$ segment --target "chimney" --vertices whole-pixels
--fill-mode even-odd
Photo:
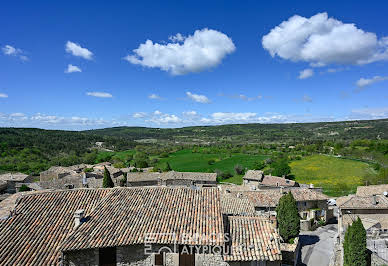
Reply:
[[[377,197],[378,196],[374,195],[372,197],[372,203],[373,205],[377,205]]]
[[[82,209],[78,210],[74,213],[74,221],[75,223],[74,228],[76,228],[83,222],[84,214],[84,210]]]

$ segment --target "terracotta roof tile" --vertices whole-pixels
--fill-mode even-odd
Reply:
[[[383,194],[384,192],[388,192],[388,184],[381,184],[383,185],[378,185],[362,186],[358,186],[357,189],[356,195],[359,196],[370,196],[378,194]]]
[[[229,217],[232,248],[230,254],[224,256],[225,261],[278,261],[282,259],[279,241],[279,236],[274,227],[269,220],[259,217],[245,217],[234,216]]]
[[[384,196],[380,195],[376,195],[376,204],[373,203],[374,200],[372,196],[361,197],[356,195],[353,195],[339,205],[337,204],[341,209],[388,209],[388,198]]]
[[[221,195],[221,206],[222,212],[223,214],[234,215],[247,216],[245,215],[253,216],[255,215],[255,211],[254,207],[248,199],[244,197],[237,197],[237,196],[230,193],[224,193],[222,194]]]
[[[109,193],[110,189],[81,189],[79,190],[73,190],[50,192],[43,192],[28,194],[21,197],[15,209],[15,213],[12,217],[2,221],[0,224],[0,261],[2,265],[48,265],[57,264],[60,256],[59,246],[73,229],[74,223],[73,216],[75,211],[79,209],[84,209],[86,214],[90,214],[91,211],[103,197]]]
[[[327,200],[328,198],[327,196],[317,190],[305,188],[290,188],[288,189],[284,188],[282,193],[279,189],[272,189],[256,191],[242,192],[234,192],[239,193],[248,198],[255,207],[276,207],[280,199],[284,195],[283,193],[288,193],[290,190],[296,201],[306,201],[323,200]]]
[[[243,178],[243,179],[247,179],[252,180],[261,181],[261,180],[263,177],[263,171],[257,170],[248,170],[245,174]]]
[[[72,250],[99,247],[118,246],[144,243],[146,235],[156,234],[153,243],[170,243],[204,245],[219,245],[223,243],[223,237],[214,237],[223,233],[223,226],[220,203],[220,196],[217,188],[205,188],[198,190],[188,188],[148,187],[135,188],[116,188],[105,198],[99,204],[90,215],[90,220],[84,223],[71,234],[63,245],[63,250]],[[112,225],[116,231],[112,235]],[[197,233],[200,237],[199,239],[194,238]],[[185,242],[184,237],[190,238]]]

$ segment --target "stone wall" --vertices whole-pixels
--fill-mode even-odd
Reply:
[[[388,261],[385,260],[379,257],[376,253],[372,253],[371,256],[371,266],[377,266],[388,265]]]
[[[152,245],[151,253],[146,255],[144,245],[131,245],[129,246],[120,246],[116,247],[116,261],[118,266],[149,266],[154,265],[154,255],[163,245]],[[63,266],[95,266],[99,265],[99,249],[93,249],[70,251],[64,252],[62,256],[63,260]],[[224,262],[222,255],[204,254],[195,254],[195,266],[249,266],[253,265],[262,266],[280,266],[282,261],[268,262],[270,261],[248,262]],[[179,253],[165,253],[164,261],[166,266],[179,266]],[[170,249],[174,252],[174,248],[171,245]]]
[[[144,245],[130,245],[132,246],[127,246],[117,247],[117,251],[116,249],[117,254],[116,259],[117,257],[117,265],[122,266],[142,266],[153,265],[153,256],[151,255],[145,255],[145,252]]]
[[[98,266],[99,264],[99,252],[97,248],[95,249],[80,250],[64,252],[63,255],[63,266]]]

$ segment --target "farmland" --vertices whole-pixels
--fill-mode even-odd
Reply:
[[[334,196],[345,195],[349,193],[354,193],[358,185],[363,185],[363,178],[366,174],[374,171],[369,164],[363,162],[339,158],[323,155],[312,155],[304,158],[298,161],[294,161],[290,163],[291,169],[296,181],[300,183],[314,184],[316,186],[323,187],[324,191],[327,195]]]

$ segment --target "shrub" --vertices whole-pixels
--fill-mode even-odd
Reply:
[[[93,168],[85,168],[84,171],[85,173],[92,172],[93,172]]]
[[[209,161],[208,159],[208,164],[211,165],[212,165],[216,162],[215,161],[214,159],[210,159]]]
[[[164,172],[172,171],[172,169],[169,163],[170,162],[166,162],[165,167],[163,169]]]
[[[23,183],[19,189],[19,193],[20,192],[30,191],[30,188],[26,185],[24,184]]]
[[[242,165],[237,164],[237,165],[234,166],[235,173],[239,175],[245,174],[244,173],[244,169]]]
[[[166,152],[164,152],[160,154],[160,157],[162,158],[166,158],[170,155]]]
[[[148,167],[148,165],[147,161],[143,160],[136,160],[135,162],[135,166],[138,168],[144,168]]]
[[[255,162],[254,166],[254,170],[262,170],[265,166],[265,165],[264,161],[259,161]]]

